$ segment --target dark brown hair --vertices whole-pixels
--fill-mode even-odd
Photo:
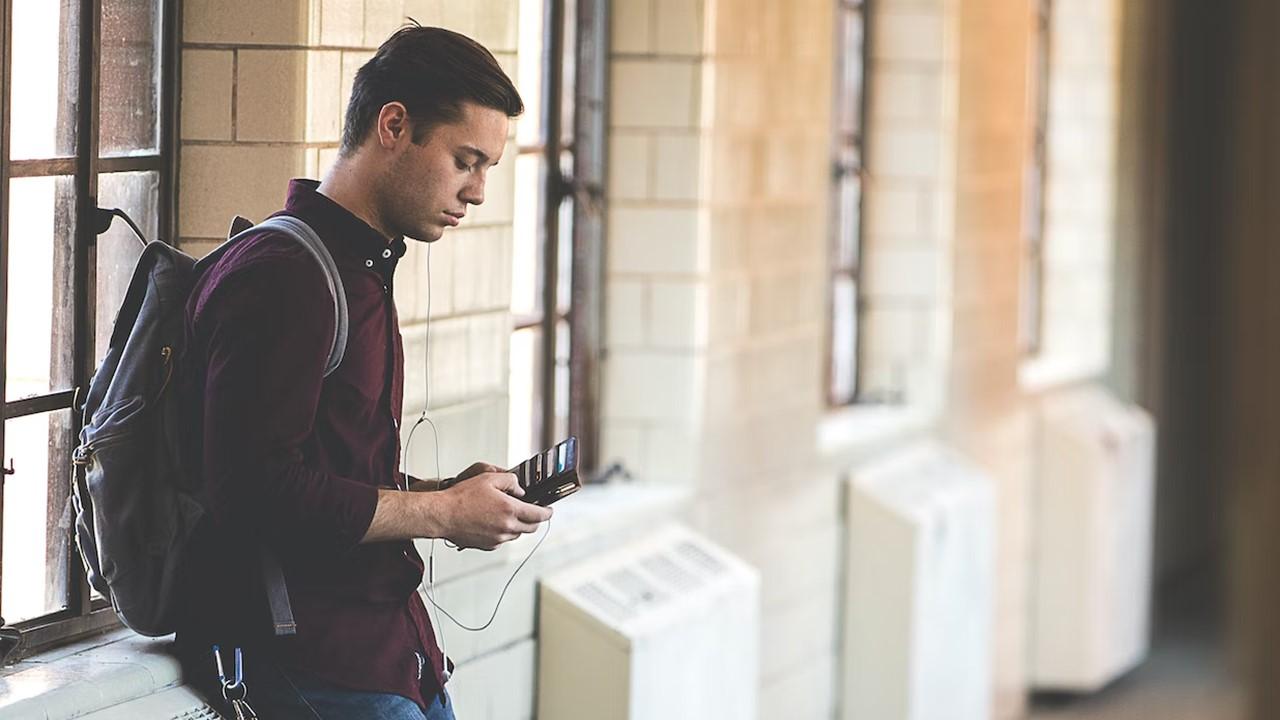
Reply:
[[[471,38],[442,28],[422,26],[411,20],[383,43],[372,58],[356,74],[346,115],[340,153],[348,154],[360,146],[374,125],[383,106],[396,100],[404,104],[413,123],[413,141],[420,144],[434,126],[459,120],[462,102],[469,101],[504,112],[510,118],[523,113],[524,106],[518,92],[490,51]]]

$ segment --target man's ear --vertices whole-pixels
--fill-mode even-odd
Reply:
[[[377,118],[376,131],[379,144],[385,149],[393,149],[403,138],[412,136],[412,127],[406,107],[397,100],[386,104],[381,108]]]

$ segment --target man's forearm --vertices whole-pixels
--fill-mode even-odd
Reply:
[[[407,492],[382,488],[378,492],[378,501],[373,518],[361,542],[366,543],[420,538],[443,537],[444,515],[447,511],[448,498],[442,493],[430,492]]]

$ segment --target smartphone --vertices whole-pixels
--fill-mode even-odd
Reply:
[[[553,447],[530,458],[508,471],[514,474],[525,493],[522,499],[527,502],[543,506],[550,505],[582,488],[578,473],[577,441],[575,436],[571,436]]]

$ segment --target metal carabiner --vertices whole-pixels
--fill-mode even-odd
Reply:
[[[252,720],[259,717],[247,701],[247,686],[244,682],[242,652],[240,647],[234,648],[234,675],[229,681],[226,675],[219,645],[214,645],[212,649],[216,665],[221,691],[224,701],[230,705],[238,720]]]

